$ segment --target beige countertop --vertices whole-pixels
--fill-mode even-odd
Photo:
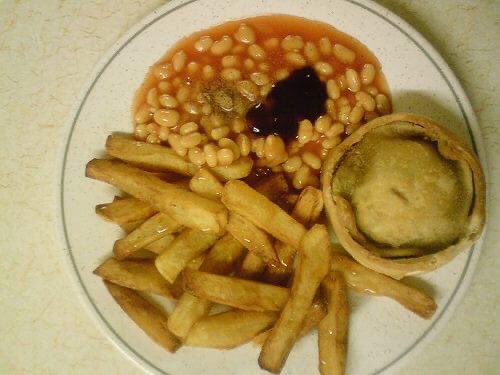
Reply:
[[[59,166],[58,153],[67,121],[83,86],[97,61],[119,36],[164,1],[160,0],[94,1],[23,1],[5,0],[0,3],[0,317],[0,374],[138,374],[142,371],[116,349],[102,333],[81,303],[68,274],[56,228],[56,204],[55,187]],[[500,52],[500,2],[495,0],[447,1],[381,0],[381,4],[388,7],[415,27],[439,50],[459,78],[469,96],[478,117],[489,159],[489,227],[485,245],[470,288],[448,324],[405,370],[404,374],[496,374],[500,369],[500,266],[498,251],[500,235],[500,126],[496,122],[500,117]]]

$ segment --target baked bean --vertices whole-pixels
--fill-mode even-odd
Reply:
[[[251,71],[255,69],[255,63],[252,59],[248,58],[246,58],[243,63],[243,66],[246,70]]]
[[[189,122],[184,124],[180,127],[179,132],[182,135],[186,135],[193,132],[198,131],[198,124],[194,122]]]
[[[223,138],[218,141],[219,148],[225,148],[230,149],[233,153],[234,159],[232,160],[236,160],[239,159],[240,155],[240,149],[238,145],[231,139],[229,138]]]
[[[210,104],[206,103],[202,105],[201,112],[204,115],[210,115],[212,112],[212,108]]]
[[[370,64],[364,64],[364,65],[361,71],[361,80],[364,85],[370,85],[374,80],[376,72],[374,65]]]
[[[322,134],[326,133],[329,129],[331,125],[332,121],[332,118],[328,115],[324,115],[317,118],[314,125],[315,129],[318,133]]]
[[[325,107],[326,111],[331,118],[334,119],[335,119],[337,115],[335,102],[333,99],[329,98],[325,101]]]
[[[194,147],[188,150],[188,159],[194,164],[198,166],[202,166],[206,161],[206,157],[204,152],[198,147]]]
[[[338,99],[340,96],[340,89],[336,81],[332,79],[329,79],[326,84],[327,93],[330,98],[333,99]]]
[[[310,175],[310,168],[306,165],[302,164],[301,166],[295,173],[292,180],[293,187],[299,190],[304,188],[305,187]]]
[[[234,36],[236,40],[242,43],[247,44],[251,44],[255,43],[256,37],[254,30],[249,26],[245,24],[241,24],[236,32]]]
[[[350,91],[354,92],[358,92],[361,88],[361,84],[360,79],[358,74],[355,69],[348,68],[345,73],[347,86]]]
[[[240,79],[241,77],[241,73],[238,69],[234,68],[224,68],[221,72],[221,76],[224,80],[231,81],[235,81]]]
[[[171,64],[159,64],[161,65],[156,65],[153,69],[153,74],[157,80],[162,80],[171,78],[174,74],[175,73],[173,68]]]
[[[161,127],[157,124],[153,122],[148,124],[147,123],[147,128],[149,133],[151,134],[152,133],[157,134],[159,131]]]
[[[172,148],[177,154],[181,156],[185,156],[187,153],[187,148],[181,146],[181,138],[180,134],[170,133],[168,137],[168,142]]]
[[[329,149],[321,148],[321,150],[319,152],[319,156],[321,160],[324,160],[327,156],[329,152]]]
[[[285,161],[288,157],[286,150],[285,144],[281,137],[276,135],[270,135],[266,137],[264,144],[264,155],[268,162],[268,166],[272,167],[280,164]]]
[[[212,129],[210,134],[213,140],[218,140],[227,136],[228,135],[230,131],[229,127],[225,126],[222,126]]]
[[[341,96],[336,102],[337,107],[348,106],[350,106],[350,102],[348,98],[345,96]]]
[[[362,119],[364,114],[364,110],[362,106],[360,105],[355,105],[353,109],[351,111],[349,115],[349,121],[351,124],[355,124],[360,122]]]
[[[290,74],[288,70],[285,68],[281,68],[277,70],[276,69],[275,76],[276,80],[283,80],[287,78]]]
[[[181,86],[178,90],[176,96],[177,99],[179,103],[183,103],[187,101],[189,98],[191,89],[187,86]]]
[[[285,172],[290,173],[296,172],[301,166],[302,164],[302,160],[300,156],[291,156],[287,161],[283,163],[283,168]]]
[[[269,72],[271,67],[270,68],[270,64],[266,62],[262,62],[258,64],[258,69],[262,72]]]
[[[252,152],[254,152],[258,158],[260,158],[264,157],[264,149],[265,139],[263,138],[257,138],[252,141],[252,145],[251,146]]]
[[[213,43],[213,39],[209,36],[202,36],[196,43],[195,41],[194,48],[199,52],[205,52],[209,50],[212,47]]]
[[[216,56],[220,56],[230,51],[233,45],[233,41],[231,37],[230,37],[226,35],[219,40],[213,43],[213,44],[210,49],[211,53]]]
[[[199,71],[200,70],[200,66],[197,62],[193,61],[187,64],[187,70],[189,75],[192,76],[196,75]]]
[[[180,77],[176,77],[172,80],[172,84],[174,88],[179,88],[183,83],[183,79]]]
[[[238,117],[235,117],[232,121],[231,125],[231,129],[233,132],[238,134],[243,132],[246,128],[246,122],[242,119]]]
[[[320,56],[317,48],[315,44],[309,41],[305,43],[304,48],[304,54],[306,58],[309,63],[313,64],[319,61]]]
[[[250,57],[258,61],[261,61],[265,59],[267,55],[264,49],[262,49],[259,45],[255,44],[253,44],[249,46],[247,51]]]
[[[338,136],[343,133],[345,128],[344,124],[339,122],[335,122],[329,129],[325,134],[327,137],[328,138],[334,138]]]
[[[264,73],[260,72],[255,72],[251,74],[250,75],[250,79],[257,85],[262,86],[268,84],[270,81],[270,79],[268,75]]]
[[[251,142],[248,136],[244,134],[238,134],[237,139],[236,137],[236,142],[240,150],[240,152],[242,156],[246,156],[250,154],[251,148]]]
[[[346,78],[344,74],[342,74],[336,78],[337,84],[341,92],[347,89],[347,85]]]
[[[170,82],[166,81],[160,81],[158,84],[158,88],[159,92],[163,94],[166,93],[170,93],[172,89],[172,85]]]
[[[146,139],[146,142],[152,144],[157,144],[161,143],[160,139],[159,139],[158,135],[154,134],[149,134]]]
[[[134,134],[137,139],[141,140],[145,140],[149,134],[149,132],[146,124],[140,124],[135,127],[135,131]]]
[[[146,101],[151,107],[155,108],[159,108],[160,106],[160,104],[158,100],[158,90],[155,86],[148,91],[148,92],[146,96]]]
[[[210,116],[210,120],[211,124],[215,127],[219,127],[223,126],[225,122],[224,118],[221,114],[217,113],[215,113]]]
[[[174,127],[177,125],[180,119],[180,115],[177,111],[170,109],[160,109],[155,111],[154,115],[154,119],[157,124],[161,126]]]
[[[242,80],[242,81],[237,82],[236,87],[239,93],[251,101],[255,101],[258,95],[258,88],[255,83],[249,80]]]
[[[280,43],[278,38],[268,38],[270,39],[266,39],[263,43],[264,48],[270,50],[274,49],[278,47]]]
[[[383,94],[377,94],[375,97],[377,111],[381,114],[386,115],[384,114],[389,114],[391,111],[391,105],[387,96]]]
[[[217,155],[218,148],[215,144],[210,143],[203,146],[203,150],[205,154],[206,162],[208,166],[213,168],[213,167],[217,166],[218,162]]]
[[[200,108],[196,103],[192,102],[187,102],[183,104],[183,108],[185,112],[193,115],[197,115],[200,114]]]
[[[218,164],[222,166],[226,166],[231,165],[234,160],[234,155],[232,150],[227,148],[224,148],[219,150],[218,149],[217,154]]]
[[[329,56],[331,53],[332,49],[332,45],[330,41],[327,37],[322,37],[319,41],[318,43],[321,54],[325,56]]]
[[[188,149],[197,146],[201,141],[201,134],[198,132],[194,132],[181,136],[180,142],[181,146],[186,148]]]
[[[202,75],[205,80],[210,80],[214,78],[215,76],[215,72],[214,68],[210,65],[205,65],[202,69]]]
[[[349,122],[349,117],[351,110],[351,109],[349,105],[343,105],[339,107],[337,116],[338,120],[345,124],[348,124]]]
[[[175,54],[174,55],[172,59],[172,63],[173,69],[177,72],[181,72],[183,69],[185,65],[187,60],[187,55],[182,49]]]
[[[321,163],[322,165],[321,159],[316,155],[310,152],[305,152],[302,156],[302,158],[303,162],[313,169],[318,170],[321,168]]]
[[[379,92],[377,88],[375,86],[371,85],[366,87],[365,88],[365,92],[366,92],[372,96],[375,97]]]
[[[221,61],[221,65],[225,68],[229,68],[236,67],[240,65],[240,60],[238,56],[232,55],[227,55],[223,57]]]
[[[288,35],[281,41],[281,45],[282,49],[286,51],[291,51],[303,49],[304,43],[301,36],[296,36]]]
[[[321,133],[319,133],[315,130],[313,130],[313,134],[311,138],[311,142],[315,142],[319,140],[320,134]]]
[[[303,146],[299,141],[295,139],[296,140],[289,141],[287,145],[287,150],[289,155],[294,155],[300,152],[300,151]]]
[[[302,144],[304,144],[310,141],[313,135],[313,126],[310,120],[305,119],[305,120],[300,121],[299,125],[298,134],[298,142]]]
[[[295,66],[300,67],[301,67],[307,64],[306,63],[305,59],[300,53],[296,52],[287,52],[285,55],[285,57],[286,61]]]
[[[372,111],[375,109],[376,105],[374,98],[370,95],[362,91],[356,93],[355,97],[358,103],[363,107],[365,111]]]
[[[166,127],[161,127],[158,133],[158,137],[163,141],[167,141],[170,133],[170,129]]]
[[[278,165],[271,167],[272,172],[276,173],[280,173],[283,172],[283,167],[281,165]]]
[[[327,150],[331,149],[338,145],[341,141],[341,139],[339,136],[335,136],[337,137],[327,138],[323,139],[322,143],[322,147]]]
[[[335,44],[333,47],[333,54],[341,63],[345,64],[349,64],[353,63],[356,57],[355,52],[340,44]]]
[[[326,62],[320,61],[321,62],[317,62],[314,66],[318,74],[327,76],[332,74],[333,72],[333,68],[330,64]]]
[[[246,49],[244,45],[242,44],[237,44],[231,49],[231,53],[233,54],[237,54],[238,55],[244,53]]]
[[[176,98],[168,94],[164,94],[159,96],[159,102],[163,107],[170,108],[174,108],[178,107],[178,102]]]
[[[319,188],[320,184],[320,182],[319,178],[316,174],[310,173],[309,176],[308,180],[306,182],[306,186],[310,186],[312,187]]]
[[[145,123],[149,121],[153,117],[153,113],[152,109],[149,105],[145,104],[142,104],[138,109],[135,114],[134,117],[135,122],[139,124]]]

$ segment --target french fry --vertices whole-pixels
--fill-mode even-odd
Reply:
[[[258,279],[263,273],[267,265],[267,263],[260,257],[253,252],[249,252],[245,257],[242,263],[238,272],[238,276],[245,279]]]
[[[198,171],[199,167],[194,164],[187,161],[182,157],[178,156],[172,149],[159,145],[150,144],[137,141],[132,138],[118,135],[110,135],[106,142],[106,150],[109,155],[135,165],[155,171],[171,171],[186,176],[192,176]],[[243,178],[249,175],[253,166],[253,162],[251,158],[247,157],[241,157],[228,166],[219,166],[211,169],[211,172],[217,177],[224,181]]]
[[[122,309],[151,339],[168,351],[173,353],[179,348],[180,343],[176,337],[167,329],[167,322],[168,316],[142,297],[136,291],[105,281],[105,285],[112,296]]]
[[[237,310],[233,310],[205,317],[194,325],[187,336],[184,344],[188,346],[207,347],[211,348],[228,349],[233,348],[248,342],[258,334],[273,324],[278,317],[278,313],[270,311],[265,312],[261,312]]]
[[[184,339],[188,334],[192,326],[199,320],[208,314],[212,305],[210,301],[195,296],[186,292],[180,298],[170,316],[168,323],[168,327],[176,336]],[[201,271],[224,275],[231,273],[232,267],[244,254],[244,247],[229,234],[227,234],[217,241],[208,254],[200,268]]]
[[[219,200],[222,194],[223,186],[217,178],[206,169],[203,168],[198,171],[195,174],[191,179],[189,185],[190,190],[206,198],[214,200]]]
[[[151,243],[162,238],[164,235],[178,232],[183,227],[169,215],[162,213],[158,213],[147,220],[136,229],[123,238],[116,241],[113,248],[115,256],[119,259],[124,259],[134,252],[139,250]]]
[[[165,297],[172,298],[170,285],[159,273],[152,262],[146,261],[120,261],[114,258],[109,258],[97,268],[93,272],[105,280],[124,287],[144,292],[154,293]]]
[[[292,246],[298,248],[300,241],[306,230],[303,225],[298,222],[278,206],[243,182],[241,181],[231,181],[225,184],[222,201],[228,209],[244,217],[258,227],[266,231],[279,240]]]
[[[332,270],[341,272],[342,273],[349,288],[361,293],[389,297],[416,314],[425,319],[431,319],[437,308],[436,302],[431,297],[420,291],[399,281],[385,275],[376,272],[365,267],[346,256],[335,253],[332,258]]]
[[[259,365],[264,369],[276,373],[280,372],[295,342],[298,338],[308,312],[311,306],[317,290],[322,280],[330,272],[331,251],[329,238],[325,225],[314,225],[305,235],[301,242],[298,262],[289,298],[269,336],[262,348],[259,358]]]
[[[182,157],[176,154],[173,149],[158,145],[137,141],[132,138],[118,135],[111,135],[107,137],[106,146],[106,152],[110,155],[117,158],[138,166],[162,171],[171,171],[186,176],[192,176],[198,170],[197,166],[187,161]]]
[[[346,283],[341,273],[333,270],[322,282],[321,288],[327,302],[328,312],[319,324],[318,335],[319,357],[319,370],[322,375],[341,375],[345,373],[345,368],[347,348],[347,338],[349,318],[349,310],[347,296]]]
[[[249,157],[241,157],[235,161],[228,166],[219,166],[209,169],[210,172],[221,181],[226,181],[240,179],[244,178],[248,176],[252,170],[253,164],[253,160]]]
[[[171,291],[174,298],[179,299],[180,299],[185,292],[184,291],[182,272],[177,278],[173,284],[171,284]],[[205,257],[206,259],[206,254],[202,254],[188,263],[185,269],[186,270],[198,270],[204,261]]]
[[[318,219],[323,209],[323,200],[321,191],[312,187],[306,187],[300,194],[292,212],[291,216],[307,228]],[[279,261],[267,266],[267,273],[268,279],[274,283],[282,284],[288,280],[293,270],[293,264],[296,252],[296,248],[278,241],[275,244],[275,248]]]
[[[132,232],[143,224],[144,222],[143,220],[139,220],[137,221],[127,222],[120,224],[120,226],[127,234]]]
[[[218,238],[215,234],[207,232],[202,232],[195,229],[185,228],[172,242],[155,260],[156,267],[164,278],[172,284],[190,261],[202,254],[212,246]]]
[[[161,254],[173,241],[175,238],[175,234],[166,233],[164,236],[157,240],[148,244],[148,245],[144,246],[144,250],[150,251],[151,252],[157,255]]]
[[[95,212],[100,216],[121,226],[125,225],[132,222],[142,222],[154,215],[157,211],[149,204],[132,197],[116,199],[110,203],[100,204],[95,207]]]
[[[326,315],[325,307],[323,305],[320,301],[315,301],[309,310],[307,314],[302,328],[299,335],[299,339],[303,337],[319,324],[319,323]],[[252,340],[255,345],[262,346],[268,337],[272,329],[272,328],[263,332],[258,335]]]
[[[278,259],[273,246],[272,240],[268,234],[260,229],[251,222],[238,214],[230,213],[228,223],[226,227],[226,230],[233,235],[235,239],[236,239],[251,252],[254,253],[263,259],[265,263],[270,263],[278,260]]]
[[[147,202],[160,211],[169,215],[176,221],[185,226],[203,231],[210,231],[214,233],[222,233],[227,222],[227,211],[223,205],[217,202],[201,197],[194,193],[180,188],[173,184],[167,183],[137,168],[115,160],[94,159],[87,164],[86,176],[109,183],[135,197]]]
[[[225,305],[244,310],[257,311],[279,311],[285,304],[289,295],[289,290],[285,288],[243,279],[212,274],[204,272],[187,270],[183,273],[184,283],[184,289],[195,296]]]

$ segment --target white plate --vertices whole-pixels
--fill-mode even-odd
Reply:
[[[146,18],[124,36],[102,59],[77,105],[74,117],[69,125],[62,155],[59,187],[61,228],[65,249],[79,292],[92,314],[109,337],[127,356],[141,365],[147,371],[166,374],[254,374],[262,372],[257,366],[258,349],[250,344],[231,351],[183,348],[172,356],[156,345],[131,322],[109,296],[100,279],[92,274],[93,269],[109,255],[114,241],[121,232],[114,225],[105,223],[94,214],[94,205],[112,199],[114,189],[84,177],[85,164],[91,159],[102,155],[106,136],[115,131],[131,132],[130,106],[134,92],[141,82],[149,66],[159,58],[170,45],[185,35],[229,20],[270,13],[288,13],[326,22],[353,36],[368,46],[380,60],[392,92],[395,110],[421,113],[450,126],[455,133],[472,144],[485,164],[480,132],[468,99],[451,71],[434,49],[410,26],[389,11],[369,1],[343,1],[323,0],[307,1],[285,0],[192,0],[170,2]],[[388,299],[352,295],[348,369],[349,374],[396,373],[447,321],[470,281],[481,247],[479,242],[473,250],[463,254],[444,267],[421,278],[434,296],[440,308],[431,321],[422,320]],[[318,364],[316,334],[310,334],[295,346],[283,370],[283,374],[303,374],[316,373]]]

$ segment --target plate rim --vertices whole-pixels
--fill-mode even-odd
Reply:
[[[200,0],[173,0],[155,9],[132,26],[114,43],[108,48],[95,65],[83,86],[65,124],[57,162],[58,171],[55,183],[56,217],[57,232],[61,241],[66,263],[66,270],[73,282],[73,286],[78,292],[78,297],[101,331],[112,344],[136,365],[146,372],[169,375],[168,373],[157,367],[145,358],[132,347],[116,332],[97,307],[83,283],[71,250],[71,247],[65,224],[64,197],[64,180],[67,157],[72,138],[73,130],[89,95],[100,77],[118,54],[127,46],[129,42],[157,21],[181,8]],[[456,76],[439,52],[416,29],[390,10],[371,0],[340,0],[362,8],[379,17],[410,39],[426,56],[446,82],[458,105],[472,143],[473,150],[479,158],[484,171],[486,183],[489,179],[488,166],[482,133],[470,101]],[[376,370],[373,374],[395,373],[424,348],[442,329],[447,323],[460,303],[472,280],[482,248],[488,225],[486,224],[481,237],[468,251],[468,256],[457,284],[439,314],[419,338],[392,361],[383,367]],[[487,192],[486,206],[488,207],[489,197]]]

